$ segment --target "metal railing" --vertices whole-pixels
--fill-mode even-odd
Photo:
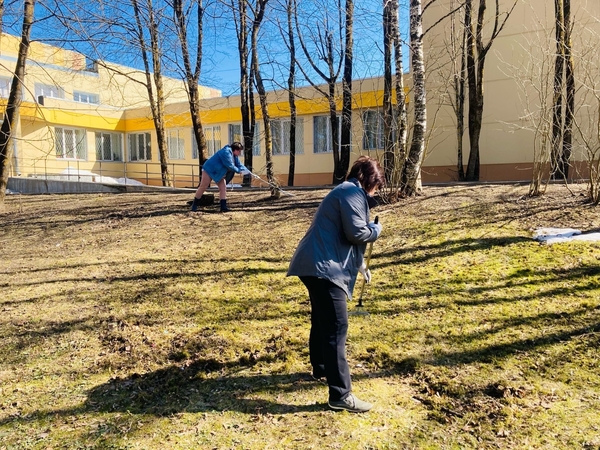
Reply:
[[[70,181],[91,182],[111,182],[106,177],[117,179],[123,179],[120,184],[126,184],[128,180],[135,180],[147,185],[162,186],[161,163],[146,161],[90,161],[71,159],[49,158],[19,158],[15,166],[19,168],[15,176],[20,176]],[[198,164],[192,164],[180,162],[168,162],[167,167],[172,186],[179,187],[196,188],[200,181],[201,170]]]

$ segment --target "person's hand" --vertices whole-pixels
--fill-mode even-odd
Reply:
[[[380,235],[382,231],[382,227],[381,223],[378,223],[370,222],[369,225],[370,228],[373,228],[377,230],[377,234]]]
[[[362,265],[360,266],[359,271],[362,275],[364,278],[366,283],[369,284],[371,281],[371,273],[369,269],[366,266],[365,262],[363,261]]]
[[[241,169],[240,172],[241,175],[251,175],[251,172],[247,169]]]

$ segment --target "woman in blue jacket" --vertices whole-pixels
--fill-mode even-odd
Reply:
[[[298,276],[308,289],[311,305],[311,328],[309,342],[310,360],[315,378],[326,377],[329,388],[329,406],[333,409],[355,412],[367,412],[373,405],[358,399],[352,394],[349,367],[346,358],[346,342],[348,327],[347,298],[351,299],[358,272],[360,271],[368,282],[371,278],[363,259],[367,243],[375,241],[381,233],[381,225],[369,221],[369,205],[373,195],[385,182],[383,172],[377,160],[362,155],[353,165],[346,181],[331,191],[321,203],[306,234],[300,242],[292,258],[287,276]]]
[[[201,181],[191,206],[191,211],[196,212],[202,196],[210,184],[211,180],[214,180],[219,190],[220,206],[220,212],[226,212],[230,211],[226,202],[226,182],[225,177],[228,172],[247,174],[251,172],[240,162],[239,157],[243,150],[243,145],[239,142],[235,142],[224,147],[208,159],[207,159],[202,167]]]

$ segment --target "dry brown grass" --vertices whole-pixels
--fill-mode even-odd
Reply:
[[[599,448],[600,375],[598,357],[600,322],[600,246],[594,243],[540,245],[530,239],[532,229],[543,226],[568,226],[588,231],[600,229],[599,211],[585,203],[582,187],[551,186],[547,196],[528,200],[524,186],[427,187],[424,196],[377,208],[385,232],[373,249],[373,282],[364,300],[370,317],[351,317],[348,351],[357,395],[376,402],[375,410],[362,416],[328,411],[325,386],[307,377],[308,306],[304,289],[297,279],[284,277],[289,260],[325,191],[293,191],[294,195],[270,201],[266,192],[231,193],[232,214],[219,214],[210,208],[199,214],[187,213],[188,194],[63,195],[10,197],[0,219],[3,262],[0,289],[0,449],[100,448],[181,449],[212,448],[383,448]]]

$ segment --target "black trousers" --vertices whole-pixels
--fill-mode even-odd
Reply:
[[[313,368],[313,374],[318,377],[325,375],[329,388],[329,400],[336,401],[346,398],[351,391],[351,381],[349,368],[346,356],[346,341],[348,329],[348,312],[345,292],[339,287],[327,280],[315,277],[299,277],[308,289],[311,305],[311,328],[309,342],[310,361]]]

